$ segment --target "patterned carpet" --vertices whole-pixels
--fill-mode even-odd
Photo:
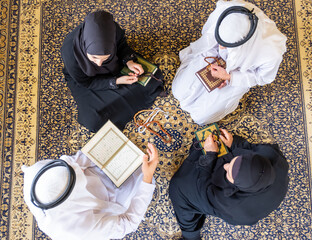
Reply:
[[[37,228],[33,218],[23,201],[22,189],[23,185],[23,177],[20,167],[24,164],[33,164],[37,159],[56,158],[63,154],[72,154],[82,147],[92,135],[76,122],[77,114],[76,106],[63,78],[60,48],[66,34],[82,21],[88,12],[97,9],[104,9],[113,13],[116,21],[126,30],[129,45],[148,59],[159,65],[165,76],[166,87],[170,92],[172,79],[179,64],[178,52],[200,36],[201,29],[209,14],[215,7],[215,1],[195,0],[148,0],[144,1],[132,0],[74,0],[0,0],[0,113],[1,185],[1,214],[0,239],[49,239]],[[312,43],[311,35],[312,11],[312,1],[298,0],[252,0],[272,19],[276,22],[278,27],[288,37],[287,50],[276,79],[272,84],[262,87],[256,87],[243,97],[237,110],[218,123],[235,134],[248,138],[252,142],[277,142],[287,158],[290,166],[289,175],[290,179],[289,190],[285,199],[277,210],[253,226],[232,226],[215,217],[207,217],[203,232],[204,239],[312,239],[311,179],[312,141]],[[159,113],[157,118],[174,139],[171,143],[166,144],[154,135],[147,132],[143,134],[137,132],[133,122],[129,123],[123,132],[143,150],[148,141],[153,142],[159,150],[161,160],[155,175],[157,185],[153,199],[147,211],[145,220],[136,232],[128,235],[125,239],[177,239],[181,236],[168,195],[169,180],[185,158],[195,131],[199,128],[197,124],[193,123],[189,115],[181,110],[178,102],[171,94],[165,98],[158,98],[153,107],[158,107],[168,113],[169,119],[165,119],[165,114]]]

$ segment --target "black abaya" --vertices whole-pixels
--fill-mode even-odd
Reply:
[[[163,84],[153,79],[144,87],[137,83],[130,85],[116,85],[116,78],[120,76],[120,71],[128,60],[135,59],[134,52],[128,45],[125,38],[124,32],[117,23],[113,22],[115,31],[115,41],[116,49],[112,49],[110,58],[100,67],[95,66],[92,62],[87,59],[83,48],[77,52],[77,39],[83,39],[80,35],[83,33],[84,23],[75,28],[66,38],[61,49],[61,52],[64,63],[64,67],[63,72],[67,83],[77,104],[78,110],[78,122],[90,130],[96,132],[109,119],[121,130],[125,127],[126,123],[130,121],[136,112],[142,109],[150,107],[156,98],[162,90]],[[161,78],[161,73],[158,71],[155,75]],[[110,25],[110,29],[114,28]]]
[[[172,201],[177,219],[182,231],[183,235],[186,239],[200,239],[199,234],[205,220],[207,214],[219,217],[231,224],[236,225],[250,225],[254,224],[259,220],[265,217],[279,206],[286,194],[289,180],[287,175],[288,171],[288,164],[285,158],[279,149],[277,145],[263,144],[251,144],[238,136],[234,136],[234,140],[229,153],[217,159],[217,153],[209,152],[204,157],[201,152],[192,148],[188,157],[183,163],[179,170],[175,174],[171,180],[169,190],[169,195]],[[240,190],[226,179],[226,173],[222,166],[226,163],[229,163],[234,157],[250,153],[260,155],[270,160],[272,167],[274,168],[275,174],[273,183],[269,186],[256,192],[244,192]]]

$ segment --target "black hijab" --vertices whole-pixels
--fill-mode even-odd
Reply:
[[[238,187],[241,191],[248,192],[258,192],[268,187],[274,182],[275,178],[275,174],[274,169],[271,164],[270,160],[266,158],[256,154],[250,154],[246,155],[242,155],[242,159],[239,170],[237,175],[234,179],[234,185]]]
[[[104,11],[98,11],[89,14],[85,19],[79,32],[74,40],[74,51],[75,57],[80,67],[87,76],[94,76],[97,74],[106,74],[111,73],[115,75],[120,71],[120,67],[118,62],[118,58],[116,54],[117,50],[116,35],[116,26],[113,20],[113,16],[109,13]],[[96,55],[111,55],[100,67],[95,64],[88,59],[87,54]]]
[[[255,194],[260,192],[270,186],[274,182],[275,178],[275,174],[274,169],[271,164],[270,160],[266,158],[256,154],[246,154],[242,155],[242,159],[237,175],[234,180],[234,184],[229,182],[226,177],[226,172],[223,167],[224,163],[217,166],[213,175],[212,176],[212,183],[217,186],[219,191],[216,191],[216,194],[220,194],[220,197],[224,196],[229,197],[234,195],[239,196],[246,196]]]

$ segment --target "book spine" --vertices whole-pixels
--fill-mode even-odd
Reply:
[[[211,92],[209,88],[208,88],[206,84],[201,78],[198,74],[197,72],[196,74],[195,74],[202,83],[208,92]]]

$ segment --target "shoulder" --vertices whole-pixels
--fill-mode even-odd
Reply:
[[[124,37],[125,35],[125,30],[121,28],[119,24],[117,22],[113,22],[115,23],[115,32],[117,41],[118,41]]]
[[[80,31],[82,26],[82,24],[81,24],[78,26],[73,30],[69,33],[67,35],[64,40],[63,44],[61,48],[61,53],[63,58],[67,56],[68,55],[74,54],[73,51],[74,39],[76,38]]]

